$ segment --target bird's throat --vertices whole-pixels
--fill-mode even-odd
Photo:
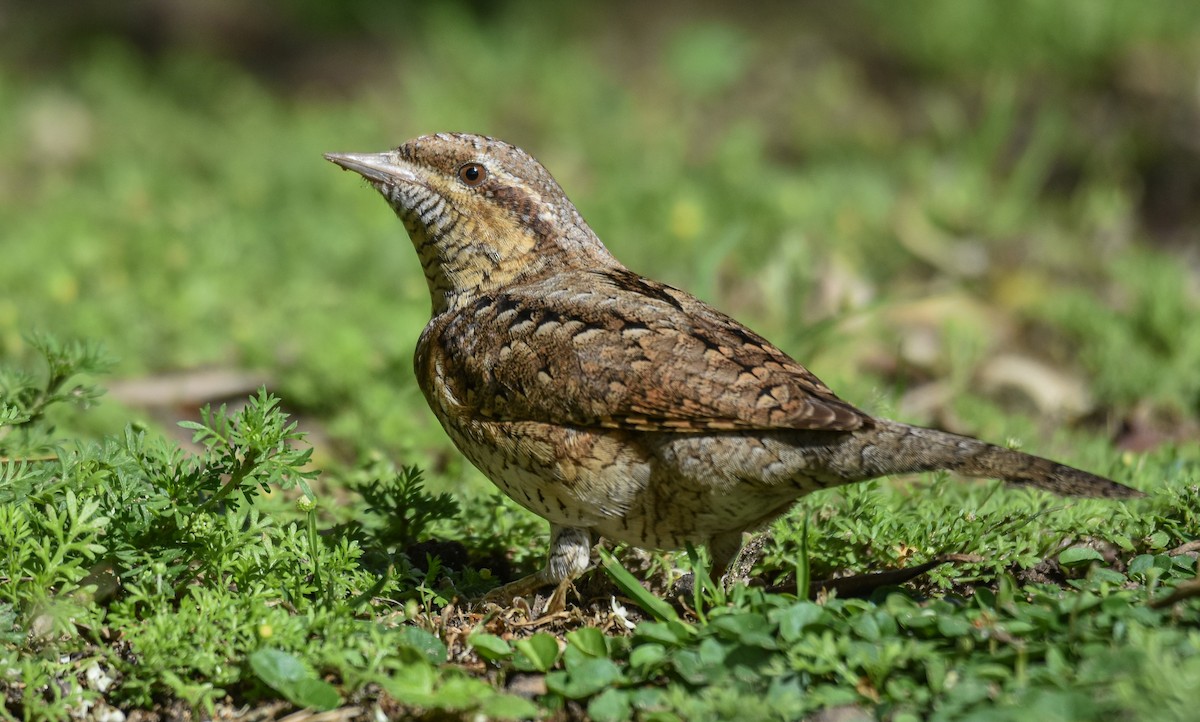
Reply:
[[[427,227],[410,227],[409,232],[421,263],[430,293],[434,315],[463,306],[482,295],[496,292],[516,282],[525,280],[542,272],[548,260],[537,253],[537,239],[530,233],[516,228],[500,230],[493,224],[484,224],[465,220],[433,236]]]

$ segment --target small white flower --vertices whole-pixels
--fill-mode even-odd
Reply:
[[[85,671],[85,678],[89,687],[102,693],[107,691],[114,681],[97,663],[92,663]]]
[[[617,617],[626,629],[634,629],[636,625],[628,617],[628,612],[625,606],[619,603],[613,595],[611,598],[611,606],[613,614]]]

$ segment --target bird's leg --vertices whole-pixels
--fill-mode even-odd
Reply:
[[[727,590],[738,584],[749,585],[752,581],[750,574],[751,570],[762,556],[764,548],[773,541],[773,536],[770,530],[751,534],[748,539],[736,553],[725,572],[724,584]],[[748,536],[744,534],[740,536]]]
[[[552,524],[550,544],[546,566],[539,571],[498,588],[488,593],[484,599],[495,603],[507,603],[516,597],[526,596],[540,588],[552,584],[557,585],[547,605],[546,612],[559,611],[565,607],[565,595],[573,580],[585,571],[590,563],[591,539],[588,530],[582,528],[566,527]]]

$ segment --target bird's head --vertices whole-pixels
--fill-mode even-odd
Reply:
[[[480,135],[442,133],[415,138],[393,150],[376,154],[329,153],[324,157],[342,167],[360,174],[383,195],[405,226],[420,257],[430,289],[435,313],[465,303],[473,296],[497,291],[512,283],[576,267],[589,268],[618,265],[577,212],[552,176],[528,153],[507,143]]]

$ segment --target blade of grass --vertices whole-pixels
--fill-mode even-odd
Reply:
[[[797,596],[802,595],[807,600],[813,596],[810,586],[811,582],[811,572],[809,562],[808,537],[809,514],[806,508],[802,522],[800,541],[800,550],[795,565],[796,586]]]
[[[599,552],[603,569],[627,597],[660,622],[681,621],[678,614],[673,607],[647,590],[606,550],[600,548]]]
[[[703,609],[723,605],[726,601],[723,588],[719,581],[714,581],[709,570],[704,564],[700,553],[690,541],[685,548],[692,569],[693,579],[693,609],[702,623],[708,623]]]

